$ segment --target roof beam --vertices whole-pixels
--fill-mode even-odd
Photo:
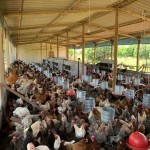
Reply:
[[[144,16],[135,12],[132,10],[124,9],[120,9],[119,11],[130,16],[137,17],[137,18],[141,18],[142,20],[149,21],[150,23],[150,18]]]
[[[12,31],[19,30],[29,30],[42,28],[46,26],[47,25],[39,25],[35,26],[31,26],[17,27],[8,27],[9,30],[14,30]],[[57,27],[68,26],[74,23],[55,23],[57,24],[52,24],[46,28]]]
[[[81,9],[71,9],[73,8],[66,10],[56,10],[40,11],[30,11],[26,12],[28,11],[24,12],[6,12],[2,13],[2,15],[7,16],[27,16],[32,15],[30,16],[35,15],[33,16],[38,15],[42,15],[57,14],[62,14],[60,15],[71,13],[77,13],[88,12],[89,10],[89,8]],[[103,12],[107,12],[112,11],[115,9],[113,8],[91,8],[90,11]]]

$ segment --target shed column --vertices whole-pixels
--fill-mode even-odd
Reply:
[[[96,64],[96,50],[97,44],[95,42],[94,46],[95,44],[94,49],[94,64]]]
[[[84,74],[84,61],[85,47],[85,25],[83,23],[82,28],[82,74]]]
[[[74,44],[74,62],[76,59],[76,48]]]
[[[67,40],[66,53],[66,58],[68,61],[68,57],[69,47],[69,33],[67,31]]]
[[[114,40],[111,40],[111,60],[113,60],[113,52],[114,44]]]
[[[57,36],[57,59],[59,56],[59,46],[58,39],[59,41],[58,36],[57,34]]]
[[[3,32],[1,22],[0,23],[0,128],[1,130],[2,118],[2,109],[3,111],[2,107],[3,109],[5,105],[4,96],[4,87],[3,89],[2,83],[4,83],[4,60],[3,45]]]
[[[114,48],[114,62],[113,77],[113,81],[112,86],[114,92],[115,89],[116,82],[117,68],[117,58],[118,44],[118,9],[116,9],[115,24],[115,33]]]
[[[138,43],[137,52],[137,56],[136,67],[136,71],[138,71],[139,67],[139,61],[140,49],[140,44],[141,40],[139,36],[138,39]]]

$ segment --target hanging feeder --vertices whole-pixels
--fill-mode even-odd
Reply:
[[[133,150],[148,150],[149,147],[150,149],[150,144],[148,140],[145,135],[137,131],[138,132],[133,132],[129,137],[127,141],[127,145]]]
[[[63,89],[68,90],[69,88],[69,82],[65,81],[63,83]]]
[[[134,81],[134,85],[140,85],[141,80],[138,76],[138,78],[135,78]]]
[[[143,94],[143,106],[147,108],[150,108],[150,94]]]
[[[92,110],[95,106],[95,98],[91,97],[87,97],[85,101],[85,105],[84,108],[85,112],[88,112],[92,111]]]
[[[118,95],[122,95],[123,93],[124,87],[120,85],[116,85],[115,88],[115,94]]]
[[[88,75],[84,75],[83,80],[87,82],[91,82],[92,78],[92,76]]]
[[[111,121],[114,120],[115,113],[115,109],[114,109],[110,107],[103,107],[101,113],[101,119],[102,123],[107,124]]]
[[[119,81],[123,81],[123,75],[122,74],[118,74],[117,77],[118,82]]]
[[[134,90],[130,89],[127,89],[125,93],[123,94],[129,99],[134,99],[135,93],[134,95]]]
[[[92,79],[91,85],[96,86],[98,85],[99,81],[99,79]]]
[[[102,70],[101,73],[102,76],[105,76],[106,75],[106,71]]]
[[[68,90],[66,95],[69,96],[75,96],[76,94],[74,90],[73,89],[69,89],[71,90]]]
[[[63,85],[64,79],[64,78],[59,76],[58,79],[58,83],[57,81],[58,85]]]
[[[100,85],[100,86],[103,90],[108,89],[108,82],[106,81],[102,81]]]
[[[130,76],[126,76],[125,78],[125,82],[126,84],[131,83],[131,77]]]
[[[77,91],[77,99],[78,97],[80,102],[85,102],[86,96],[86,91],[78,90]]]

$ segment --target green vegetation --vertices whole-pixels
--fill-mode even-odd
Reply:
[[[122,63],[126,65],[136,66],[137,49],[137,45],[123,45],[118,47],[118,64]],[[144,64],[150,65],[150,44],[141,44],[140,47],[140,55],[139,66],[140,66]],[[110,46],[107,46],[103,47],[97,47],[96,50],[96,63],[100,62],[100,60],[105,59],[111,59],[111,48]],[[86,48],[85,51],[85,62],[89,62],[89,63],[93,64],[94,60],[94,48]],[[83,50],[79,49],[77,51],[76,49],[75,59],[80,58],[82,61],[82,51]],[[74,56],[74,51],[75,50],[71,49],[69,51],[69,56]]]

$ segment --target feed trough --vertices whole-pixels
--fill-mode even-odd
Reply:
[[[91,97],[86,97],[85,102],[84,108],[85,112],[89,112],[92,111],[92,110],[95,106],[95,98]]]
[[[102,123],[107,124],[111,121],[114,120],[115,113],[115,109],[114,109],[110,107],[103,107],[101,113],[101,119]]]
[[[147,108],[150,108],[150,94],[143,94],[143,106]]]

